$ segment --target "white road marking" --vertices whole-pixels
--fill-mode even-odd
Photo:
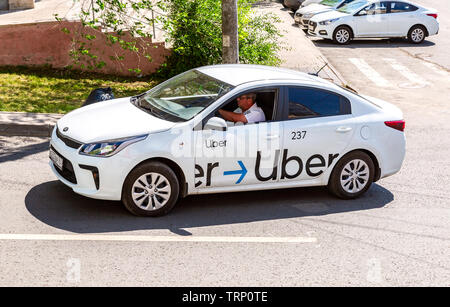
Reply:
[[[422,85],[429,85],[429,82],[424,79],[417,74],[411,71],[411,70],[394,59],[390,58],[384,58],[383,60],[387,63],[394,69],[397,71],[411,82],[414,83]]]
[[[450,75],[448,72],[441,68],[437,65],[429,62],[422,62],[423,64],[424,65],[432,70],[436,73],[442,76],[447,77]]]
[[[355,65],[367,78],[373,82],[378,86],[383,87],[389,87],[390,83],[385,79],[374,69],[364,60],[359,58],[349,58],[349,61]]]
[[[133,235],[112,235],[68,234],[0,234],[0,240],[18,240],[41,241],[119,241],[142,242],[189,242],[234,243],[313,243],[317,242],[317,239],[313,237],[243,237],[203,236],[155,236]]]

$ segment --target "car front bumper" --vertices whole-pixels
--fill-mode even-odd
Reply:
[[[323,38],[328,39],[332,39],[332,34],[331,30],[329,26],[324,26],[312,21],[309,21],[308,28],[308,33],[309,35]]]
[[[126,154],[126,148],[115,155],[107,158],[86,156],[78,153],[79,149],[72,148],[66,145],[56,134],[56,127],[51,134],[50,146],[59,156],[63,158],[63,169],[60,171],[50,159],[49,164],[56,177],[63,183],[73,189],[74,192],[91,198],[109,200],[120,200],[121,196],[123,183],[129,171],[130,165],[135,162]]]

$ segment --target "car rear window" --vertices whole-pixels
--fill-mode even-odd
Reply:
[[[288,119],[295,119],[311,117],[317,117],[341,115],[351,113],[350,107],[350,103],[346,98],[332,92],[318,89],[308,88],[289,88],[289,92],[288,96],[289,100],[289,104]]]

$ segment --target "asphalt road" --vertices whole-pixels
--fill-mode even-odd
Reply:
[[[404,112],[406,122],[407,156],[401,172],[378,182],[361,199],[350,201],[339,200],[329,195],[324,188],[311,188],[211,195],[187,197],[170,215],[160,218],[139,218],[132,216],[117,202],[92,200],[77,195],[55,179],[48,166],[48,139],[15,137],[0,137],[0,208],[2,219],[0,226],[0,286],[273,286],[450,286],[450,198],[448,186],[450,179],[450,109],[448,105],[450,85],[444,48],[450,39],[447,28],[420,47],[412,46],[400,40],[377,40],[357,42],[343,48],[321,40],[315,43],[352,86],[363,93],[387,100],[399,106]],[[381,76],[371,80],[361,70],[361,58]],[[427,1],[442,11],[440,18],[445,23],[450,16],[444,4],[437,1]],[[431,54],[426,62],[417,56],[417,52]],[[383,79],[390,85],[380,86],[375,83]],[[426,66],[429,61],[437,66]]]

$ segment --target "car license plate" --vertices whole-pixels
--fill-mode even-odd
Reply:
[[[51,160],[58,169],[62,171],[63,167],[63,158],[58,155],[52,148],[50,148],[49,153],[50,160]]]

